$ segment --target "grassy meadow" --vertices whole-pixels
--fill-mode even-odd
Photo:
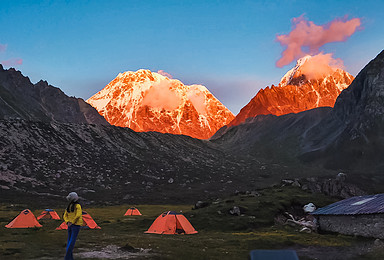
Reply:
[[[307,193],[292,187],[261,190],[258,195],[239,195],[221,200],[212,201],[210,206],[192,211],[192,205],[136,205],[92,206],[84,208],[93,218],[101,228],[100,230],[81,230],[75,248],[74,255],[76,259],[126,259],[130,258],[143,259],[247,259],[250,250],[257,249],[295,249],[301,259],[336,259],[343,254],[343,259],[383,259],[384,255],[382,251],[372,247],[374,239],[370,239],[333,234],[303,233],[298,232],[298,228],[275,223],[276,217],[283,211],[292,209],[292,206],[313,202],[317,205],[323,206],[335,200],[322,195]],[[50,220],[40,221],[42,228],[22,229],[8,229],[4,227],[28,205],[12,205],[0,204],[0,259],[62,259],[65,253],[65,248],[67,232],[54,230],[62,223],[58,220]],[[144,234],[158,215],[167,210],[182,211],[199,233],[192,235],[166,235]],[[144,216],[123,216],[127,209],[132,206],[136,206]],[[240,216],[233,216],[228,214],[228,210],[235,205],[240,206],[244,213]],[[36,217],[44,209],[31,209]],[[55,208],[61,218],[64,210],[60,208]]]

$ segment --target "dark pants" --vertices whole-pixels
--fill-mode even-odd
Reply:
[[[73,260],[73,254],[72,252],[74,248],[78,233],[79,233],[80,227],[79,225],[73,225],[73,224],[70,226],[68,226],[68,237],[66,251],[65,260]]]

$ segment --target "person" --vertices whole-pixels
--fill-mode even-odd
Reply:
[[[69,202],[69,203],[64,213],[63,218],[67,224],[68,228],[68,236],[66,250],[65,260],[73,260],[73,251],[78,234],[83,223],[82,216],[82,210],[81,206],[78,201],[79,198],[76,192],[70,192],[66,198]]]

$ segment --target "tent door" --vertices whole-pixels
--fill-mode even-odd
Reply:
[[[180,234],[185,233],[185,232],[182,226],[178,220],[176,216],[176,228],[175,233]]]

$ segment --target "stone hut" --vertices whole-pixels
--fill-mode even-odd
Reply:
[[[317,217],[320,230],[329,231],[349,235],[354,235],[384,239],[384,194],[375,194],[377,195],[358,196],[349,198],[318,209],[311,213],[313,215]]]

